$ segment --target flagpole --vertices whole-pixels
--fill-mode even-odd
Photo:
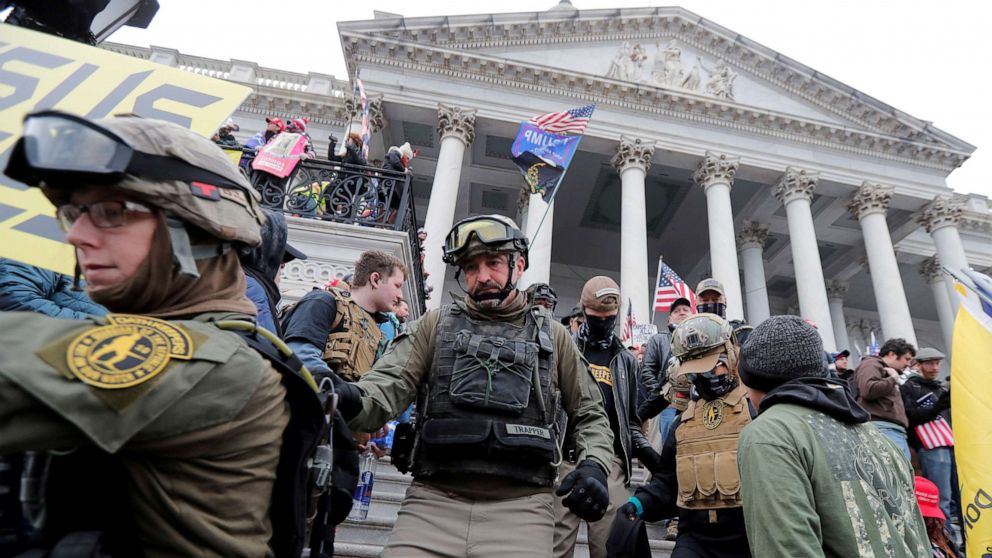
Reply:
[[[535,245],[538,234],[541,230],[549,211],[560,188],[560,186],[567,172],[568,168],[566,167],[556,183],[553,193],[547,203],[547,206],[537,227],[533,235],[530,240],[531,245]]]
[[[658,286],[661,274],[662,264],[662,260],[663,256],[659,255],[658,276],[656,277],[654,293],[655,294],[654,298],[655,300],[652,304],[652,318],[651,323],[654,325],[656,316],[657,308],[657,294]]]

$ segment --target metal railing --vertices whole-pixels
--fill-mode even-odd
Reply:
[[[261,196],[263,206],[282,211],[288,215],[406,232],[413,257],[410,279],[422,314],[425,310],[423,271],[420,258],[420,243],[417,233],[417,221],[410,174],[373,167],[351,165],[319,159],[303,159],[288,177],[282,178],[263,172],[252,170],[250,164],[253,154],[245,153],[242,164],[253,186]]]

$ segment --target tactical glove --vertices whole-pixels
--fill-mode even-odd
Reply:
[[[634,454],[641,462],[653,475],[657,475],[661,467],[661,455],[653,449],[649,444],[636,448]]]
[[[632,501],[628,501],[617,509],[616,516],[627,518],[632,517],[639,517],[640,514],[636,505]]]
[[[324,369],[313,374],[315,379],[320,385],[325,378],[330,380],[338,397],[337,409],[345,420],[349,421],[359,414],[362,409],[362,392],[357,386],[342,379],[335,373],[328,369]]]
[[[562,503],[581,519],[592,522],[597,521],[603,517],[609,504],[609,494],[606,474],[600,466],[591,460],[587,459],[580,462],[576,469],[567,475],[562,481],[555,493],[558,496],[566,496]]]

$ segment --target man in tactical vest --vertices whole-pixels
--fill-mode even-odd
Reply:
[[[586,320],[574,337],[575,342],[583,356],[587,361],[602,395],[603,403],[613,435],[613,453],[608,479],[610,505],[607,511],[609,517],[587,524],[589,552],[592,558],[605,558],[613,511],[627,501],[628,494],[626,488],[630,481],[632,460],[635,456],[654,465],[660,459],[640,430],[641,422],[636,414],[640,368],[635,355],[625,348],[615,332],[621,297],[619,286],[610,277],[598,276],[588,280],[581,291],[580,302]],[[572,557],[582,519],[557,501],[555,507],[556,523],[554,557]],[[564,460],[558,474],[565,478],[576,466],[575,440],[571,431],[567,431],[564,448]]]
[[[355,265],[349,288],[330,287],[325,290],[315,289],[303,296],[284,316],[284,338],[308,368],[319,377],[323,369],[329,369],[348,382],[357,381],[362,374],[371,368],[376,359],[381,355],[387,342],[378,324],[388,321],[388,315],[403,298],[402,288],[405,281],[406,269],[403,263],[395,257],[380,251],[368,251],[361,254]]]
[[[262,216],[250,184],[216,146],[191,131],[163,121],[124,117],[93,121],[56,111],[42,111],[26,117],[24,137],[15,144],[5,173],[13,179],[42,188],[75,250],[77,268],[86,277],[88,294],[112,313],[76,322],[27,313],[3,313],[0,322],[0,453],[34,451],[27,475],[38,482],[22,485],[22,502],[30,532],[13,545],[0,547],[0,555],[11,556],[27,549],[31,556],[299,556],[306,543],[307,461],[322,435],[324,410],[305,371],[282,366],[283,357],[266,360],[256,349],[256,334],[239,334],[230,328],[254,329],[255,306],[248,300],[236,250],[257,245]]]
[[[342,412],[358,430],[375,429],[401,414],[416,397],[418,414],[410,470],[414,474],[383,557],[547,557],[554,541],[553,488],[561,459],[560,442],[566,421],[575,431],[577,468],[562,480],[556,494],[580,517],[594,522],[603,516],[609,504],[606,473],[613,462],[613,443],[600,392],[568,333],[544,307],[529,304],[525,293],[514,288],[527,266],[528,241],[511,219],[497,215],[469,217],[455,224],[444,242],[444,261],[458,267],[456,277],[468,295],[425,315],[400,336],[370,372],[356,383],[336,382]]]
[[[736,456],[738,439],[741,431],[752,419],[755,413],[748,400],[746,387],[739,380],[737,368],[738,350],[733,341],[733,333],[727,321],[715,314],[699,314],[683,322],[673,333],[673,353],[679,360],[678,368],[671,374],[685,375],[691,380],[695,393],[663,448],[660,469],[649,484],[641,488],[618,510],[618,514],[641,517],[648,522],[679,514],[678,533],[672,558],[711,558],[750,557],[743,516]]]

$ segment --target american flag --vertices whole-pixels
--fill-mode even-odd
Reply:
[[[626,318],[623,324],[621,339],[622,343],[626,346],[630,344],[633,336],[633,328],[636,322],[635,318],[632,311],[632,305],[629,298],[628,302]]]
[[[367,94],[362,81],[356,71],[355,82],[355,95],[358,99],[362,112],[361,124],[362,150],[362,156],[367,159],[369,150],[369,143],[371,138],[369,112],[369,106]]]
[[[528,122],[550,133],[561,134],[571,133],[582,134],[587,126],[596,106],[592,104],[560,112],[550,113],[531,118]]]
[[[952,430],[950,426],[943,417],[938,416],[935,420],[916,426],[915,431],[925,449],[933,449],[941,447],[954,447],[954,438]]]
[[[696,299],[695,294],[689,286],[679,277],[677,273],[659,259],[658,278],[654,307],[654,311],[670,311],[672,303],[679,298],[687,298],[690,302],[692,312],[695,313]]]

